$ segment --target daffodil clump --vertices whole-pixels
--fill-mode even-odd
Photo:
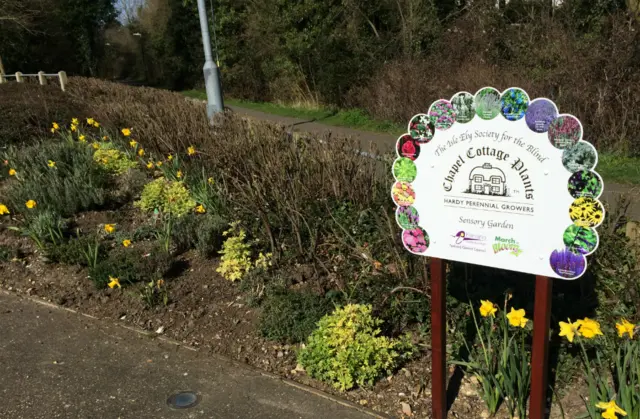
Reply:
[[[559,336],[564,337],[567,341],[580,347],[585,375],[589,390],[589,394],[584,399],[589,415],[592,419],[598,418],[611,419],[628,416],[632,418],[640,418],[640,342],[636,335],[640,326],[634,324],[623,318],[615,324],[616,337],[612,337],[602,331],[601,324],[593,319],[585,318],[577,321],[568,320],[559,322]],[[596,356],[589,356],[588,347],[595,351]]]
[[[469,372],[477,378],[482,388],[482,396],[491,415],[495,414],[500,404],[504,403],[512,416],[526,417],[526,411],[531,371],[530,360],[530,350],[526,342],[532,329],[532,323],[526,316],[526,310],[519,308],[511,307],[507,310],[511,295],[507,295],[502,311],[494,302],[487,300],[481,300],[478,308],[479,318],[472,306],[471,314],[477,331],[478,344],[464,341],[469,353],[469,361],[454,361],[454,363],[467,367]]]

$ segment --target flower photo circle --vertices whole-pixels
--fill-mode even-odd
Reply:
[[[398,224],[402,229],[407,230],[418,228],[420,218],[418,212],[414,207],[410,206],[404,207],[398,207],[396,211],[396,220]]]
[[[588,255],[592,253],[597,247],[599,242],[599,238],[596,232],[593,228],[586,227],[582,227],[572,224],[565,231],[563,235],[563,241],[567,249],[577,254]]]
[[[397,141],[396,147],[397,155],[400,157],[404,157],[413,160],[417,159],[420,153],[420,144],[412,136],[408,134],[403,134]]]
[[[572,279],[580,276],[586,271],[586,260],[584,255],[575,253],[566,248],[559,250],[554,250],[550,257],[550,263],[551,267],[556,274],[567,279]]]
[[[500,92],[496,89],[489,86],[478,91],[475,96],[475,107],[477,116],[485,120],[490,120],[496,117],[501,111],[501,97]]]
[[[510,88],[504,92],[501,98],[501,113],[507,120],[514,121],[518,120],[524,117],[529,105],[529,97],[524,90],[517,88]]]
[[[428,114],[431,122],[433,123],[436,130],[446,130],[450,128],[455,121],[456,115],[453,107],[451,103],[446,100],[442,99],[433,103],[430,108]]]
[[[433,138],[434,132],[434,123],[430,119],[429,115],[423,114],[418,114],[411,118],[409,123],[408,130],[410,136],[419,143],[428,143]]]
[[[569,209],[569,215],[574,224],[580,227],[596,227],[600,225],[604,218],[604,209],[601,203],[596,199],[588,197],[581,197],[574,200]]]
[[[552,121],[548,129],[548,137],[553,146],[559,149],[565,149],[570,148],[577,144],[582,139],[583,131],[582,125],[578,119],[571,115],[561,115]]]
[[[412,205],[415,201],[415,193],[413,189],[409,183],[405,182],[396,182],[392,189],[392,197],[397,206],[408,206]]]
[[[404,158],[398,158],[394,163],[393,168],[393,172],[395,177],[397,181],[406,182],[412,182],[415,180],[417,173],[417,169],[414,161],[408,158],[402,157]]]
[[[402,234],[402,241],[405,247],[411,252],[417,254],[421,254],[427,251],[429,244],[429,237],[425,230],[421,228],[416,228],[409,230],[404,230]]]
[[[591,144],[584,141],[580,141],[574,146],[564,150],[562,157],[562,162],[565,168],[571,173],[586,170],[591,170],[597,165],[597,153],[595,149]]]
[[[556,105],[551,101],[545,98],[540,98],[532,101],[529,105],[525,115],[525,120],[528,127],[533,131],[539,133],[547,132],[550,125],[557,116],[558,112]]]
[[[594,198],[599,198],[603,191],[603,182],[600,176],[595,172],[587,170],[582,170],[572,174],[568,183],[568,191],[573,198],[587,197]]]
[[[474,96],[470,93],[466,92],[460,92],[453,96],[451,103],[453,107],[456,117],[456,122],[461,123],[468,123],[476,116]]]

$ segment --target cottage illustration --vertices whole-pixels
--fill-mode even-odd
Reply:
[[[507,194],[506,181],[506,177],[504,173],[501,169],[494,167],[489,163],[485,163],[484,165],[476,167],[472,170],[469,176],[469,193],[488,195],[495,195],[504,196]]]

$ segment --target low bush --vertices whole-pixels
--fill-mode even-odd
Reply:
[[[146,212],[152,212],[157,210],[164,214],[170,215],[176,217],[181,217],[193,210],[196,204],[182,181],[171,181],[164,178],[158,178],[148,183],[143,189],[141,197],[134,205]]]
[[[172,242],[179,252],[185,251],[191,248],[195,248],[202,257],[211,257],[221,248],[223,233],[228,228],[228,222],[217,214],[206,213],[204,214],[189,214],[176,220],[173,226],[172,233]]]
[[[68,217],[81,211],[100,208],[106,205],[113,184],[107,172],[93,162],[92,149],[81,143],[47,141],[33,146],[9,149],[5,157],[8,164],[2,168],[3,171],[16,170],[8,183],[6,191],[6,199],[14,213],[21,213],[45,210],[53,211],[63,217]],[[24,204],[30,200],[36,201],[37,209],[27,209]]]
[[[318,327],[311,335],[306,346],[299,352],[298,360],[311,377],[327,382],[341,391],[349,390],[355,386],[372,386],[377,379],[386,374],[391,374],[401,362],[412,354],[412,345],[406,337],[402,339],[391,339],[380,335],[380,326],[382,321],[371,316],[371,306],[350,304],[342,308],[336,309],[333,313],[322,318],[318,323]]]
[[[105,288],[110,281],[110,277],[118,278],[121,285],[143,282],[147,283],[161,279],[166,272],[170,269],[172,262],[171,256],[159,248],[155,248],[149,251],[135,248],[131,248],[115,247],[108,255],[105,259],[100,260],[95,267],[90,269],[89,274],[90,278],[98,288]]]
[[[106,169],[108,171],[120,175],[137,166],[137,162],[129,158],[125,153],[120,150],[112,143],[96,143],[98,148],[94,152],[93,157],[94,161]]]
[[[265,338],[285,343],[298,343],[306,340],[316,327],[317,322],[331,310],[332,306],[329,300],[309,292],[298,292],[286,289],[282,289],[267,294],[262,305],[262,310],[259,322],[259,330]]]
[[[69,265],[75,265],[88,266],[88,260],[85,252],[88,252],[89,246],[95,246],[96,238],[94,235],[85,235],[87,236],[73,237],[66,241],[56,244],[50,244],[46,246],[45,254],[51,262],[61,263]],[[103,245],[96,248],[98,252],[97,259],[100,260],[104,259],[109,255]]]

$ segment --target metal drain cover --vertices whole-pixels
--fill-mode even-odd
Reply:
[[[181,392],[171,396],[167,399],[167,403],[171,408],[178,409],[185,409],[193,407],[197,405],[200,401],[200,397],[196,393],[192,392]]]

